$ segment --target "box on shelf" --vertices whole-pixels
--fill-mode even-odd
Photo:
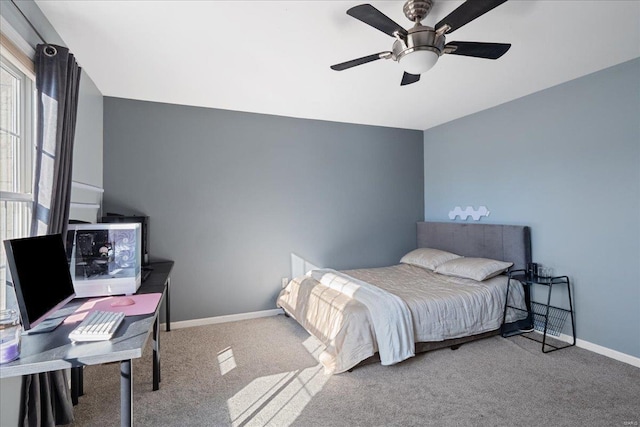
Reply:
[[[141,224],[128,223],[130,224],[70,224],[67,233],[67,253],[75,291],[77,297],[90,297],[125,294],[129,295],[135,293],[141,284]]]

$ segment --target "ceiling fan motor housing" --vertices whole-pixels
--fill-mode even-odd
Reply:
[[[394,42],[392,49],[393,55],[399,60],[404,56],[412,52],[422,50],[429,50],[441,55],[445,44],[445,39],[444,35],[437,35],[435,30],[432,27],[417,25],[408,30],[408,34],[406,40],[398,39]]]

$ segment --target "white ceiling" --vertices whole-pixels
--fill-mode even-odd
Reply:
[[[104,96],[108,96],[287,116],[422,130],[523,96],[640,56],[640,2],[604,0],[511,0],[446,37],[448,41],[512,42],[512,48],[506,55],[495,61],[446,54],[418,83],[400,87],[402,71],[394,61],[381,60],[340,72],[330,70],[329,65],[390,49],[393,38],[345,14],[347,9],[365,1],[157,1],[35,0]],[[412,24],[402,14],[403,1],[372,1],[375,7],[406,28]],[[433,10],[423,23],[432,26],[463,2],[450,0],[436,0]]]

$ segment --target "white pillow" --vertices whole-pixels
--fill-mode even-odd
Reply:
[[[481,258],[472,258],[466,257],[451,260],[440,265],[434,271],[440,274],[472,279],[478,281],[482,281],[496,276],[504,272],[514,264],[511,262],[505,262],[491,259]]]
[[[399,263],[409,264],[432,270],[435,270],[440,265],[446,262],[457,258],[461,258],[460,256],[452,253],[436,249],[428,248],[419,248],[412,251],[403,256]]]

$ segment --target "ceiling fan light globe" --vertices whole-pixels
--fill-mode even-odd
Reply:
[[[403,70],[410,74],[419,75],[428,71],[435,65],[439,57],[438,53],[431,50],[417,50],[405,55],[399,59],[399,63]]]

